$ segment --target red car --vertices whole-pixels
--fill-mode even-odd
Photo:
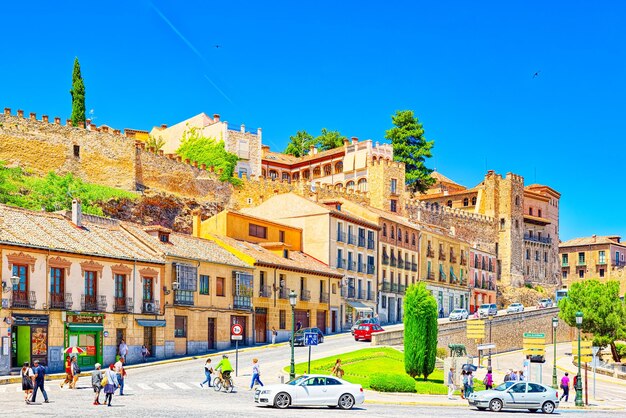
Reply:
[[[373,332],[374,333],[385,331],[379,324],[363,323],[356,328],[354,335],[355,341],[363,340],[367,341],[371,341]]]

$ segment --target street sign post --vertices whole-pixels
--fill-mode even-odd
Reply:
[[[317,346],[318,344],[318,333],[308,332],[304,334],[304,342],[307,347],[308,345],[308,372],[306,373],[310,374],[311,354],[311,347],[313,346]]]
[[[588,406],[587,375],[588,363],[593,360],[593,345],[591,340],[582,340],[579,342],[572,342],[572,356],[580,356],[580,362],[585,364],[585,402]],[[580,354],[578,351],[578,344],[580,344]]]
[[[592,361],[593,369],[593,395],[594,401],[596,398],[596,369],[598,360],[598,356],[600,349],[600,347],[594,346],[592,346],[592,353],[593,357]]]
[[[236,345],[235,370],[235,376],[238,376],[238,345],[239,341],[243,339],[243,326],[240,324],[233,324],[231,327],[231,339],[235,341]]]
[[[540,363],[539,370],[539,375],[540,383],[542,383],[542,365],[545,360],[545,333],[523,333],[523,354],[530,356],[530,363],[528,369],[529,375],[526,379],[531,379],[532,369],[532,363]]]

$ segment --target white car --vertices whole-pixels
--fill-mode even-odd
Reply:
[[[523,312],[524,310],[524,305],[520,303],[511,303],[513,304],[509,305],[506,312],[508,313],[512,313]]]
[[[284,384],[268,385],[255,390],[254,402],[260,405],[273,406],[282,409],[292,406],[327,406],[331,408],[351,409],[355,405],[364,403],[364,393],[361,385],[353,384],[332,376],[310,374],[298,377]]]
[[[468,317],[468,312],[466,309],[462,309],[458,308],[460,309],[455,309],[450,313],[449,318],[450,321],[466,320]]]

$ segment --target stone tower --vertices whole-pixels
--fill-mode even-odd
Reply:
[[[370,199],[370,205],[379,209],[394,212],[398,214],[403,214],[405,210],[405,193],[406,189],[405,182],[405,167],[403,163],[391,161],[387,159],[368,158],[368,191]]]

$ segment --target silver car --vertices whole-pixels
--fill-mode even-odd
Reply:
[[[524,305],[520,303],[511,303],[513,304],[509,305],[506,311],[508,313],[512,313],[523,312],[524,310]]]
[[[478,313],[481,318],[489,316],[494,316],[498,314],[497,304],[481,304],[478,310]]]
[[[449,316],[449,320],[451,321],[455,321],[466,320],[468,317],[468,311],[465,309],[457,308],[452,311]]]
[[[527,409],[531,412],[535,412],[541,409],[543,413],[551,414],[559,405],[559,399],[558,392],[554,389],[548,386],[542,384],[531,382],[524,382],[508,381],[493,389],[475,392],[470,394],[468,398],[468,402],[470,406],[474,406],[480,410],[484,410],[488,409],[494,412],[499,412],[504,409]]]

